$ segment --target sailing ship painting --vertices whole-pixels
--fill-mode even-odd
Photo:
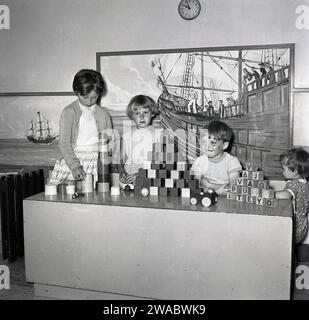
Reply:
[[[225,48],[207,49],[152,52],[137,52],[112,55],[107,56],[103,52],[100,56],[98,68],[110,83],[109,88],[118,88],[118,95],[115,91],[106,96],[107,108],[111,105],[120,106],[122,101],[124,108],[132,96],[142,92],[151,96],[157,100],[161,125],[172,134],[176,135],[180,128],[188,134],[185,139],[178,137],[177,142],[186,153],[188,160],[192,160],[201,153],[199,142],[201,130],[207,127],[210,121],[217,120],[223,121],[231,127],[234,134],[232,146],[230,152],[238,157],[242,163],[253,161],[261,167],[268,178],[273,179],[281,179],[281,169],[279,161],[279,155],[291,146],[290,111],[290,74],[291,48],[288,44],[283,46],[253,47],[234,47],[229,50]],[[122,70],[114,70],[122,65]]]
[[[30,128],[26,136],[29,141],[35,143],[49,144],[50,143],[56,139],[57,135],[53,134],[49,120],[42,116],[40,112],[37,112],[36,119],[32,120],[31,119]]]

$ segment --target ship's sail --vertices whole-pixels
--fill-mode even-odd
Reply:
[[[58,136],[54,134],[53,135],[49,120],[42,116],[40,112],[37,112],[35,120],[31,120],[30,127],[28,131],[27,137],[29,141],[36,143],[42,143],[46,144],[51,142]]]

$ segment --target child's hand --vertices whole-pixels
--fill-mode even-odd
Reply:
[[[228,190],[229,190],[229,186],[230,188],[229,184],[225,184],[223,185],[216,190],[216,193],[219,195],[226,195]]]
[[[82,180],[84,179],[86,175],[82,167],[83,166],[80,166],[73,168],[72,171],[73,178],[76,180]]]

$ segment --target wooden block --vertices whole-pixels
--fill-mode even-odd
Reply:
[[[256,197],[256,204],[262,206],[263,206],[263,198],[261,197]]]
[[[142,168],[140,168],[138,174],[139,177],[146,178],[147,176],[147,170],[146,170]]]
[[[143,182],[144,178],[142,177],[138,177],[140,176],[136,177],[135,186],[142,186],[143,184]]]
[[[268,199],[273,199],[275,195],[274,190],[270,189],[263,189],[262,192],[262,197]]]
[[[252,189],[253,185],[253,181],[251,180],[247,180],[247,187],[251,187]]]
[[[259,195],[259,189],[257,188],[251,188],[251,196],[253,196],[258,197]]]
[[[163,180],[164,182],[164,179],[158,178],[154,179],[153,178],[152,185],[152,186],[157,187],[161,187],[163,186],[162,181]]]
[[[190,189],[188,188],[181,188],[181,197],[190,198]]]
[[[237,194],[235,195],[236,197],[236,201],[243,202],[244,202],[244,198],[245,199],[243,195],[241,194]]]
[[[148,169],[147,172],[147,178],[151,178],[155,179],[156,177],[156,170],[150,169]]]
[[[175,163],[169,163],[171,164],[167,163],[165,167],[166,169],[166,170],[170,171],[175,169]]]
[[[199,187],[199,181],[197,180],[188,180],[188,188],[191,190],[198,189]]]
[[[146,160],[148,161],[143,161],[143,164],[142,169],[149,170],[147,169],[151,169],[151,161]]]
[[[257,171],[258,169],[258,165],[255,163],[253,163],[249,162],[245,164],[245,169],[248,171]]]
[[[134,194],[136,194],[140,195],[141,193],[142,187],[137,185],[135,185],[134,188]]]
[[[230,200],[235,200],[236,198],[236,193],[231,192],[227,192],[227,199]]]
[[[187,168],[187,163],[183,161],[181,162],[177,162],[177,170],[180,171],[185,171]]]
[[[151,169],[158,170],[160,169],[160,165],[161,164],[152,162],[151,167]]]
[[[159,196],[167,196],[168,194],[168,189],[164,187],[159,187]]]
[[[231,185],[231,192],[233,193],[237,193],[237,185]]]
[[[236,193],[238,194],[242,194],[242,185],[237,185],[236,188]]]
[[[248,188],[246,187],[242,187],[242,193],[243,195],[247,195],[248,193]]]
[[[159,192],[158,190],[160,189],[157,187],[152,186],[148,189],[150,189],[150,196],[158,196]]]
[[[174,186],[174,180],[172,179],[165,179],[165,187],[168,188],[173,188]]]
[[[249,203],[253,203],[253,197],[249,195],[247,195],[246,198],[246,202]]]
[[[269,187],[269,181],[267,180],[261,180],[263,181],[259,181],[258,186],[258,188],[264,189],[268,189]]]
[[[252,174],[252,180],[262,180],[264,179],[264,175],[262,171],[253,171]]]
[[[166,179],[167,177],[167,170],[163,169],[160,169],[159,172],[159,178]]]
[[[176,187],[179,188],[185,188],[186,187],[185,180],[181,179],[177,180],[176,181]]]
[[[264,205],[267,207],[278,207],[278,199],[264,199]]]
[[[175,180],[179,179],[179,171],[175,170],[171,170],[170,173],[170,175],[171,179],[175,179]]]
[[[253,184],[253,188],[258,188],[259,182],[259,180],[252,180]]]
[[[169,191],[169,196],[173,196],[178,197],[180,194],[180,189],[176,188],[170,188]]]
[[[251,179],[252,177],[252,171],[242,171],[242,177],[244,178]]]
[[[237,178],[236,184],[239,186],[243,186],[243,178],[239,177],[240,178]]]
[[[142,186],[145,187],[149,188],[152,184],[152,179],[148,178],[143,178],[143,182]]]

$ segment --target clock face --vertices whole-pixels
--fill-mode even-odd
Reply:
[[[180,4],[179,2],[178,10],[181,17],[187,20],[191,20],[197,17],[199,14],[201,10],[201,5],[199,0],[181,0]]]

